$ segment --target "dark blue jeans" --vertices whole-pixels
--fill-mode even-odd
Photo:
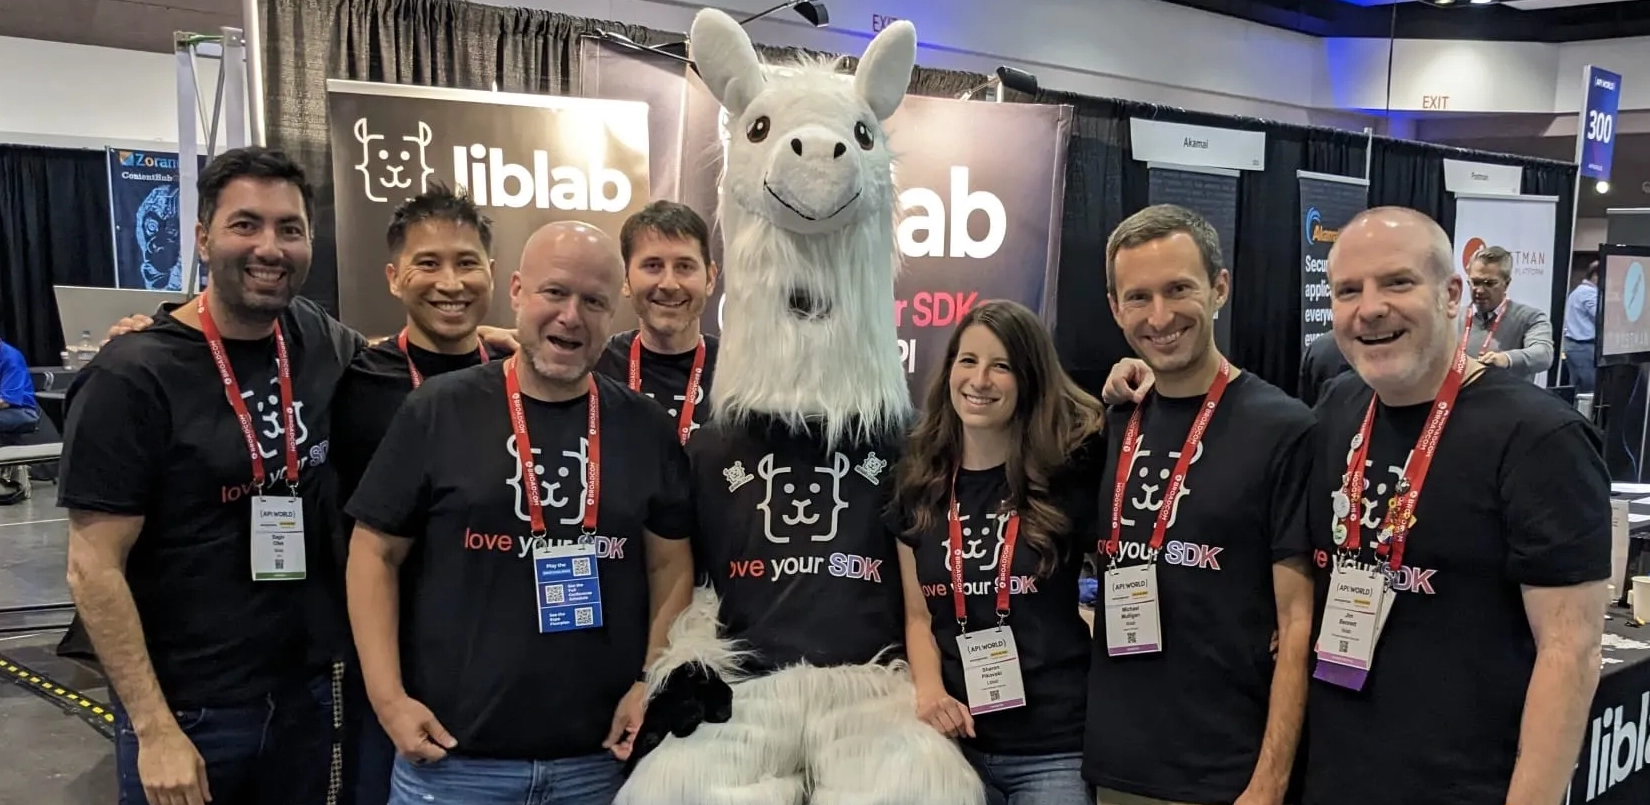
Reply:
[[[0,434],[20,434],[31,433],[38,429],[40,417],[38,409],[30,408],[7,407],[0,409]],[[0,439],[0,446],[9,443]]]
[[[331,776],[332,716],[331,678],[324,676],[240,705],[173,711],[177,721],[206,764],[208,785],[214,804],[283,805],[313,805],[326,803]],[[120,805],[150,805],[137,768],[138,741],[124,708],[115,701],[117,775]]]
[[[1564,338],[1563,345],[1565,367],[1577,394],[1595,392],[1596,374],[1596,355],[1594,342],[1578,342]]]
[[[438,761],[414,764],[399,756],[395,759],[391,785],[391,805],[611,805],[623,782],[622,763],[605,751],[599,754],[545,761],[497,760],[449,755]]]
[[[987,800],[990,805],[1092,805],[1094,798],[1092,788],[1083,779],[1081,773],[1082,756],[1079,752],[1024,756],[981,753],[965,747],[964,754],[980,775],[987,792]]]

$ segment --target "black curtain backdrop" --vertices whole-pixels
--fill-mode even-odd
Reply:
[[[326,80],[340,79],[476,90],[563,95],[578,94],[578,39],[603,30],[619,33],[647,46],[681,41],[686,35],[626,24],[522,8],[505,8],[452,0],[266,0],[262,4],[265,74],[266,143],[285,151],[304,167],[316,189],[315,258],[304,294],[338,316],[338,271],[333,219],[334,203],[326,98]],[[955,95],[986,80],[985,75],[921,68],[914,71],[910,92],[927,95]],[[763,56],[774,57],[806,52],[799,49],[757,46]],[[843,68],[850,69],[856,60],[848,57]]]
[[[30,366],[58,366],[64,343],[52,285],[113,286],[114,257],[111,240],[107,159],[104,151],[0,145],[0,336],[22,351]]]

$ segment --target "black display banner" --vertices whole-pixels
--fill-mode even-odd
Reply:
[[[180,226],[179,205],[178,155],[174,152],[141,151],[109,148],[107,152],[115,273],[111,287],[126,289],[174,291],[182,290],[184,227]],[[187,227],[187,243],[193,243],[193,225]],[[198,165],[204,167],[206,159],[198,156]]]
[[[1230,353],[1230,317],[1228,313],[1236,294],[1237,281],[1231,263],[1234,254],[1238,212],[1238,172],[1215,168],[1171,168],[1152,166],[1149,170],[1149,204],[1173,204],[1190,209],[1204,217],[1217,232],[1223,259],[1232,277],[1227,305],[1215,314],[1214,325],[1216,346],[1224,353]]]
[[[1576,768],[1562,805],[1640,805],[1650,801],[1650,635],[1641,634],[1645,629],[1634,626],[1628,609],[1612,607],[1603,637],[1601,677],[1589,711]]]
[[[1331,302],[1327,278],[1328,255],[1340,231],[1353,217],[1367,208],[1368,186],[1367,181],[1355,178],[1298,171],[1302,241],[1303,303],[1302,350],[1331,330]]]
[[[885,125],[890,145],[899,156],[895,170],[900,206],[897,243],[904,262],[896,284],[896,312],[900,351],[915,400],[919,402],[958,319],[976,304],[991,299],[1012,299],[1033,309],[1052,325],[1063,207],[1065,167],[1072,112],[1069,106],[973,102],[909,95]],[[661,195],[690,205],[715,226],[726,114],[697,76],[681,62],[594,39],[581,42],[582,92],[586,97],[644,101],[652,104],[649,120],[650,142],[678,141],[681,162],[674,196],[668,194],[668,179],[656,179],[654,187]],[[707,303],[704,328],[709,334],[721,331],[720,291]],[[713,237],[712,255],[720,264],[722,247],[720,234]],[[670,170],[655,160],[654,171]]]
[[[397,332],[406,319],[403,305],[388,293],[385,271],[389,258],[384,234],[395,206],[436,181],[468,190],[493,224],[494,294],[486,324],[514,326],[508,288],[526,238],[546,223],[581,220],[617,237],[624,220],[651,201],[648,107],[641,103],[330,80],[328,98],[335,196],[340,320],[362,332],[376,335]],[[614,327],[633,328],[637,317],[628,305],[619,304]]]

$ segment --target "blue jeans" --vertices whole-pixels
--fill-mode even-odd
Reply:
[[[0,409],[0,434],[19,434],[32,433],[38,429],[40,417],[38,409],[34,408],[5,407]]]
[[[397,755],[391,780],[390,805],[610,805],[623,783],[622,762],[605,752],[593,755],[544,761],[500,760],[449,755],[438,761],[415,764]]]
[[[205,762],[208,786],[214,803],[255,803],[259,805],[309,805],[326,802],[330,778],[332,735],[331,680],[323,675],[302,685],[239,705],[173,711],[178,724]],[[138,740],[125,709],[114,701],[116,736],[115,748],[119,805],[149,805],[138,770]]]
[[[985,785],[989,805],[1093,805],[1094,797],[1092,789],[1081,776],[1082,753],[1078,752],[1025,756],[981,753],[964,747],[964,754],[977,771]]]
[[[1564,339],[1562,343],[1564,354],[1565,367],[1577,393],[1594,393],[1596,378],[1596,345],[1593,341],[1585,343]]]

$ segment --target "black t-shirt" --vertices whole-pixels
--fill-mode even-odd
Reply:
[[[904,444],[895,433],[872,444],[856,444],[826,451],[822,438],[760,417],[742,426],[713,422],[688,442],[693,493],[699,516],[694,558],[720,596],[724,634],[758,653],[751,666],[773,668],[803,661],[820,666],[870,662],[886,649],[903,647],[902,594],[895,539],[883,520],[893,467]]]
[[[336,647],[320,645],[333,599],[342,586],[337,567],[327,561],[336,504],[329,455],[333,395],[346,365],[365,342],[301,296],[280,319],[291,365],[301,497],[304,505],[306,580],[254,582],[250,576],[252,467],[243,436],[203,333],[162,312],[149,328],[112,339],[76,377],[66,395],[67,412],[58,501],[65,508],[145,517],[142,530],[128,557],[126,573],[160,687],[173,709],[246,703],[310,670]],[[274,338],[225,341],[225,349],[254,425],[267,475],[285,478],[285,440]],[[269,494],[286,494],[285,481],[276,481]]]
[[[1068,528],[1051,539],[1056,562],[1052,572],[1040,577],[1037,571],[1041,557],[1023,537],[1017,541],[1010,571],[1010,613],[1006,624],[1013,630],[1027,702],[1023,707],[974,716],[976,738],[962,740],[973,749],[990,754],[1025,755],[1073,752],[1082,750],[1091,638],[1078,606],[1079,581],[1085,553],[1092,550],[1097,527],[1097,484],[1105,457],[1105,437],[1097,435],[1074,452],[1071,462],[1051,483],[1052,502],[1068,519]],[[990,470],[958,471],[956,491],[964,550],[963,580],[967,590],[966,609],[971,631],[996,627],[997,574],[1008,520],[1001,504],[1010,497],[1005,468],[1001,465]],[[933,526],[920,534],[906,534],[908,521],[896,525],[901,540],[912,547],[920,585],[932,620],[932,629],[940,651],[942,676],[947,693],[966,705],[968,698],[959,646],[950,560],[948,519],[937,515]]]
[[[457,740],[456,754],[503,759],[545,759],[599,753],[616,706],[637,679],[645,661],[650,612],[644,529],[666,539],[689,538],[694,523],[685,456],[659,406],[599,375],[601,484],[596,539],[603,613],[601,627],[540,635],[529,518],[504,384],[502,360],[429,378],[403,402],[346,509],[350,517],[379,531],[414,541],[403,587],[411,592],[401,633],[402,674],[408,694],[426,705]],[[537,463],[548,536],[553,540],[578,540],[583,520],[588,396],[552,403],[523,397],[524,412]]]
[[[1611,567],[1609,479],[1597,430],[1552,393],[1506,371],[1489,370],[1462,388],[1426,476],[1396,582],[1395,599],[1362,691],[1356,692],[1313,679],[1310,685],[1304,802],[1308,805],[1501,805],[1505,800],[1518,747],[1524,701],[1536,651],[1519,587],[1560,586],[1606,579]],[[1340,487],[1352,438],[1361,425],[1373,391],[1351,373],[1330,385],[1317,409],[1319,419],[1309,511],[1320,620],[1334,556],[1332,492]],[[1376,530],[1426,420],[1429,404],[1377,408],[1367,461],[1361,562],[1373,565]]]
[[[1084,776],[1093,784],[1142,796],[1184,802],[1232,802],[1247,788],[1259,756],[1266,724],[1274,662],[1271,643],[1277,627],[1273,564],[1309,553],[1304,513],[1314,416],[1306,406],[1251,372],[1232,378],[1188,470],[1156,563],[1162,651],[1148,654],[1109,657],[1103,596],[1096,604]],[[1141,564],[1163,502],[1162,494],[1204,397],[1166,398],[1153,394],[1146,401],[1133,465],[1123,494],[1121,567]],[[1109,411],[1107,464],[1101,484],[1100,542],[1108,539],[1118,460],[1133,405],[1120,405]],[[1097,570],[1103,574],[1109,561],[1102,554]]]
[[[673,355],[654,352],[644,345],[639,358],[640,391],[663,406],[673,421],[678,421],[691,375],[696,349]],[[630,351],[640,332],[633,330],[612,336],[597,363],[596,370],[622,384],[628,384]],[[707,402],[714,373],[719,345],[718,339],[711,335],[704,335],[706,354],[694,403],[692,432],[696,432],[709,421],[711,407]]]

